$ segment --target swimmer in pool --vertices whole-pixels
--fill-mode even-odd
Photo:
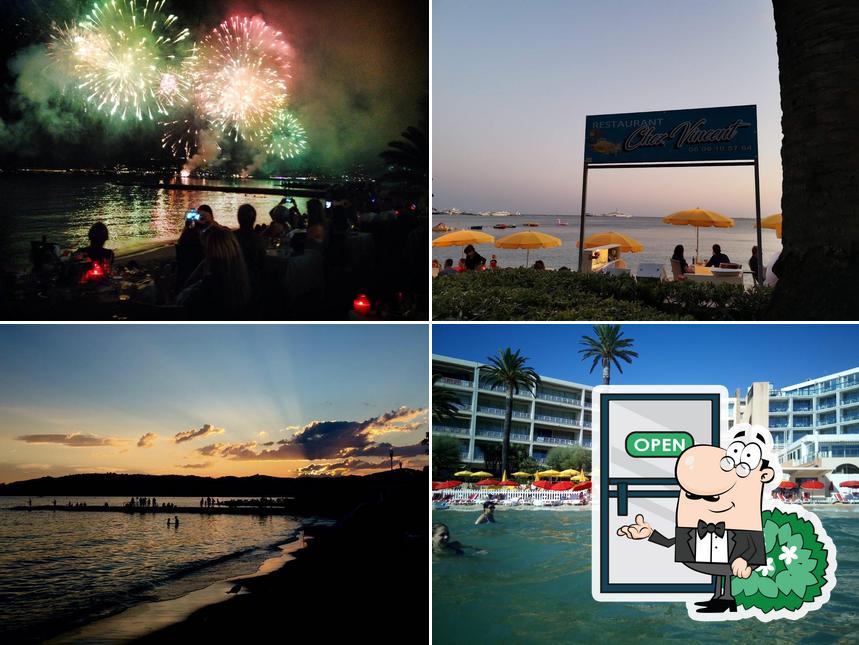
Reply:
[[[475,525],[486,523],[495,523],[494,513],[495,507],[495,503],[491,501],[486,501],[488,502],[484,502],[483,509],[481,514],[475,522]]]

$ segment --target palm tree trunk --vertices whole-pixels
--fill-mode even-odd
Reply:
[[[610,385],[610,364],[607,359],[603,359],[603,369],[602,376],[604,385]]]
[[[812,319],[841,320],[856,319],[859,309],[856,287],[859,265],[859,184],[856,170],[859,166],[859,90],[859,3],[840,0],[773,0],[779,62],[783,139],[782,147],[783,181],[783,248],[771,314],[772,319]],[[761,255],[763,263],[769,261],[768,255]]]
[[[513,393],[514,391],[512,386],[508,386],[507,391],[506,407],[502,441],[501,477],[505,478],[508,465],[508,457],[509,453],[510,437],[512,426],[513,400]]]

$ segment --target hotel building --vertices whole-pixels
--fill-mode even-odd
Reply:
[[[849,370],[778,388],[767,382],[755,382],[748,390],[742,409],[742,421],[769,427],[775,444],[775,449],[786,477],[797,483],[816,478],[824,484],[827,495],[831,491],[845,494],[850,491],[838,489],[841,482],[859,479],[859,367]],[[739,400],[734,403],[739,410]]]
[[[524,445],[535,460],[544,463],[549,450],[554,447],[577,445],[591,448],[591,386],[541,376],[541,382],[536,393],[521,391],[514,398],[511,438],[511,445]],[[496,442],[501,445],[506,401],[506,394],[503,388],[490,386],[481,374],[484,364],[433,354],[432,374],[440,376],[435,385],[455,393],[460,405],[456,418],[440,424],[432,423],[432,435],[452,436],[459,441],[462,462],[483,465],[481,445],[485,442]]]

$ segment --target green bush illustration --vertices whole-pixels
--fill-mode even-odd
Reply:
[[[747,609],[757,608],[766,613],[783,609],[794,611],[823,594],[821,590],[827,581],[825,574],[830,555],[817,536],[813,524],[793,513],[786,513],[776,509],[763,511],[762,518],[767,564],[754,570],[748,579],[732,578],[732,585],[737,604]]]

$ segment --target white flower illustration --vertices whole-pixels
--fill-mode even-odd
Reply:
[[[758,566],[757,571],[760,572],[764,576],[768,576],[770,572],[774,572],[773,558],[767,556],[767,564],[759,567]]]
[[[797,548],[796,546],[787,547],[783,545],[781,548],[782,552],[778,557],[781,560],[785,561],[785,565],[789,566],[794,559],[798,559],[798,555],[796,554]]]

